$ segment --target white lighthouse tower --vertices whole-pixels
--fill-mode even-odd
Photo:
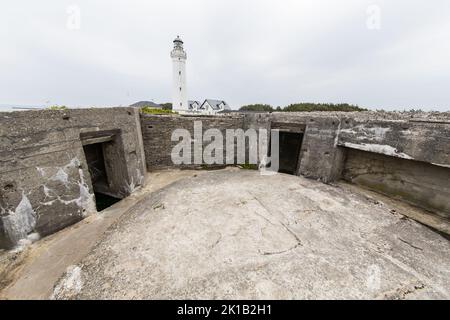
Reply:
[[[186,86],[186,73],[185,69],[187,56],[183,48],[183,42],[178,35],[177,38],[173,41],[174,47],[171,52],[171,56],[173,64],[173,77],[172,100],[172,109],[177,112],[184,113],[188,112],[188,106]]]

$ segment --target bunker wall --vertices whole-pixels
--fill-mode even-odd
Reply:
[[[140,136],[137,110],[132,108],[106,108],[98,109],[49,110],[8,112],[0,112],[0,248],[9,248],[15,245],[21,240],[28,237],[34,232],[44,237],[80,220],[85,216],[96,211],[91,181],[80,137],[82,133],[114,130],[120,137],[115,143],[121,143],[119,150],[123,150],[124,172],[126,179],[114,188],[122,192],[121,197],[128,195],[142,181],[145,173],[143,160],[143,146],[139,142]],[[112,162],[117,159],[108,159]]]
[[[373,190],[384,194],[407,202],[433,212],[445,218],[450,218],[450,169],[424,162],[399,158],[371,152],[362,151],[354,149],[347,149],[347,159],[343,173],[344,179],[359,185],[365,186]]]
[[[160,115],[147,115],[143,114],[141,117],[141,123],[143,134],[143,139],[147,169],[151,170],[159,168],[172,167],[176,166],[181,167],[195,167],[208,164],[203,161],[200,163],[195,163],[195,157],[203,160],[202,153],[203,147],[205,147],[211,142],[208,140],[203,140],[203,134],[209,129],[218,129],[225,140],[227,129],[244,129],[244,118],[241,116],[196,116]],[[190,159],[190,164],[174,164],[172,160],[172,150],[181,140],[181,138],[172,142],[172,135],[176,130],[185,130],[190,138],[192,155]],[[194,137],[194,123],[201,123],[202,132],[202,137]],[[215,151],[223,153],[223,159],[225,159],[225,152],[226,146],[223,142],[223,148],[219,148]],[[202,149],[195,148],[195,143],[201,141]]]

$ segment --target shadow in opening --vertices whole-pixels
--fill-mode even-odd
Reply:
[[[302,143],[303,137],[302,133],[287,132],[279,131],[279,172],[283,173],[292,174],[296,175],[299,159],[299,155]]]
[[[98,212],[102,211],[107,208],[120,201],[121,199],[116,198],[111,196],[100,193],[96,192],[98,193],[95,193],[96,207]]]
[[[95,197],[96,207],[97,211],[101,211],[107,208],[120,200],[120,199],[114,197],[98,191],[107,190],[108,186],[108,177],[106,172],[104,155],[103,150],[103,143],[96,143],[94,144],[86,145],[83,147],[85,154],[92,183],[94,191]]]

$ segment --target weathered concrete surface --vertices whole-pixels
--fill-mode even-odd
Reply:
[[[450,116],[446,113],[410,113],[356,112],[352,113],[338,112],[301,112],[297,113],[276,112],[270,113],[237,114],[233,116],[197,117],[163,116],[143,116],[142,121],[146,131],[144,142],[149,168],[156,164],[171,166],[170,153],[175,143],[170,141],[171,132],[176,128],[188,129],[193,137],[194,121],[203,121],[204,129],[215,127],[223,131],[227,129],[255,129],[278,130],[303,133],[303,138],[298,157],[298,163],[291,166],[297,168],[295,174],[329,183],[343,178],[392,196],[399,197],[448,218],[450,213],[449,189],[450,163]],[[359,150],[367,151],[367,158],[355,157]],[[383,161],[376,161],[371,165],[371,159],[386,159]],[[405,158],[414,162],[404,162]],[[346,174],[342,174],[345,167]],[[405,163],[410,164],[404,168]]]
[[[96,214],[92,215],[76,224],[59,232],[41,240],[16,252],[5,252],[0,255],[0,299],[48,299],[52,293],[55,282],[66,272],[67,268],[80,262],[80,260],[90,252],[95,244],[111,224],[116,221],[141,199],[151,193],[177,180],[205,173],[204,171],[181,170],[163,170],[147,174],[145,186],[120,202]]]
[[[379,192],[370,190],[370,189],[350,183],[346,183],[340,180],[339,185],[353,193],[357,193],[366,197],[375,203],[375,202],[389,208],[390,212],[397,213],[414,220],[422,224],[430,227],[438,232],[440,232],[448,239],[450,239],[450,223],[449,219],[436,214],[430,214],[430,211],[422,209],[416,205],[413,205],[405,201],[396,199],[388,195],[384,195]]]
[[[347,157],[343,174],[344,179],[357,184],[369,187],[371,189],[392,197],[398,198],[423,208],[434,212],[441,216],[450,220],[450,169],[439,166],[432,165],[428,163],[404,159],[400,159],[375,153],[349,149],[347,153]]]
[[[402,299],[431,298],[450,299],[450,248],[448,240],[422,225],[408,219],[369,197],[353,192],[344,185],[333,186],[289,175],[262,176],[256,171],[225,170],[210,173],[177,182],[153,194],[133,207],[129,213],[107,231],[104,238],[80,264],[73,266],[55,287],[54,298],[112,299],[173,298],[250,298],[254,299],[383,298]]]
[[[80,134],[113,130],[117,132],[114,144],[121,153],[124,180],[114,187],[127,195],[138,185],[145,172],[145,165],[143,161],[143,148],[141,144],[137,110],[133,108],[106,108],[98,109],[44,110],[34,111],[0,112],[0,248],[11,248],[21,240],[39,235],[46,236],[78,221],[96,210],[93,195],[92,185],[80,138]],[[115,169],[113,165],[118,156],[115,152],[116,159],[108,159],[106,166]]]
[[[342,117],[339,132],[338,145],[346,147],[385,155],[400,158],[425,162],[438,166],[450,168],[450,119],[438,121],[437,120],[415,119],[390,120],[388,119],[383,120],[346,117]]]

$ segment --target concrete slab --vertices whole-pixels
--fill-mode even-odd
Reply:
[[[182,180],[149,195],[130,209],[121,219],[111,226],[94,248],[79,264],[73,265],[55,287],[53,298],[60,299],[335,299],[450,299],[450,250],[449,241],[434,231],[400,214],[381,202],[340,184],[333,186],[300,177],[286,175],[262,176],[256,171],[229,169],[204,174]]]
[[[39,241],[17,252],[4,252],[0,257],[0,272],[5,289],[0,287],[0,299],[48,299],[52,293],[54,284],[66,271],[68,267],[77,263],[87,255],[106,230],[135,204],[149,194],[177,180],[204,173],[191,170],[162,170],[157,172],[147,173],[145,187],[138,190],[132,195],[104,210],[87,218],[72,226]]]

